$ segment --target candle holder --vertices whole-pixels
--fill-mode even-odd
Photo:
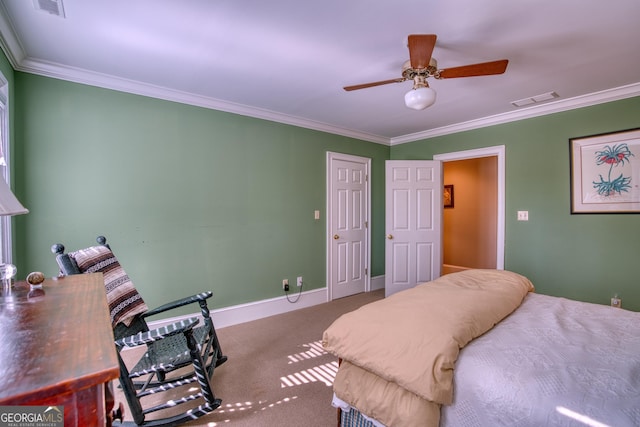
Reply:
[[[12,264],[0,264],[0,280],[2,283],[2,291],[3,295],[8,295],[11,293],[12,281],[16,274],[17,270],[16,266]]]

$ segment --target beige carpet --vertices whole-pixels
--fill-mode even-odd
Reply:
[[[335,300],[328,303],[230,327],[219,329],[218,333],[223,351],[229,358],[227,362],[215,370],[212,383],[216,397],[223,399],[221,407],[207,416],[183,425],[188,426],[231,426],[235,427],[280,426],[333,426],[337,424],[336,411],[331,405],[332,392],[331,383],[337,367],[337,359],[332,355],[324,352],[320,343],[323,331],[338,317],[363,305],[384,297],[384,289]],[[123,402],[128,414],[128,407],[118,388],[114,386],[116,402]],[[132,419],[126,416],[124,421]]]

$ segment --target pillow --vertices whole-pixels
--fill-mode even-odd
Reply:
[[[79,268],[82,273],[94,273],[98,272],[103,273],[106,292],[110,313],[113,328],[119,323],[123,323],[128,327],[136,315],[146,312],[148,308],[126,273],[120,265],[117,259],[110,249],[104,246],[95,246],[85,249],[79,250],[75,252],[69,253],[70,257],[75,260]]]

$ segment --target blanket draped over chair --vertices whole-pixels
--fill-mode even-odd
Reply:
[[[94,273],[99,272],[103,273],[107,298],[111,316],[111,322],[114,327],[121,322],[128,326],[136,315],[146,312],[148,308],[146,304],[111,250],[105,246],[96,246],[68,253],[70,257],[74,259],[82,273]]]
[[[323,334],[323,347],[343,360],[334,383],[334,391],[336,396],[364,413],[389,426],[438,426],[440,404],[451,404],[453,397],[453,370],[460,350],[473,339],[483,334],[515,310],[534,287],[528,279],[516,273],[500,270],[469,270],[444,276],[360,308],[337,319]]]

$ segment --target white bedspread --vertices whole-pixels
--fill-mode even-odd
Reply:
[[[640,313],[531,293],[517,310],[486,334],[467,345],[460,353],[454,373],[454,400],[451,406],[442,405],[440,427],[503,426],[533,427],[546,426],[640,426]]]

